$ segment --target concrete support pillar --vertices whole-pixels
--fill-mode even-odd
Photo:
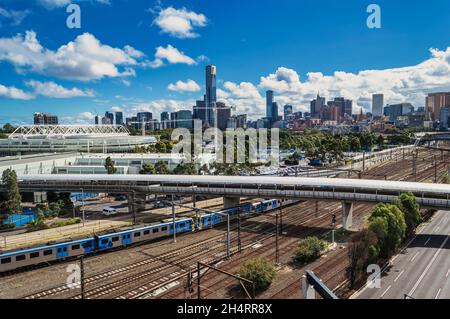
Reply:
[[[306,276],[302,276],[302,287],[303,299],[316,299],[314,287],[308,283]]]
[[[33,193],[34,197],[34,203],[37,204],[43,203],[47,201],[47,192],[35,192]]]
[[[128,198],[128,203],[129,211],[132,212],[135,210],[136,212],[143,211],[146,209],[146,195],[144,194],[138,194],[134,193],[136,194],[131,194],[127,196]]]
[[[230,208],[237,207],[240,205],[240,198],[238,197],[225,197],[223,198],[224,202],[224,208],[226,209]]]
[[[343,225],[344,229],[349,230],[352,225],[353,205],[353,203],[349,202],[342,202],[342,209],[343,221]]]

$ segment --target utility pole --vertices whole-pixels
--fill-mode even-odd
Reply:
[[[201,286],[200,288],[201,280],[201,273],[200,264],[198,261],[197,266],[197,299],[201,300]]]
[[[280,234],[283,235],[283,221],[282,217],[283,217],[282,201],[280,201],[280,214],[279,212],[280,216]]]
[[[174,196],[172,193],[172,210],[173,226],[173,243],[176,243],[176,214],[175,209]]]
[[[276,214],[276,254],[275,258],[276,260],[276,264],[278,265],[280,264],[279,255],[279,216],[280,215]]]
[[[434,183],[438,183],[437,178],[437,158],[435,154],[434,156],[434,175],[435,173]]]
[[[82,193],[82,214],[83,228],[85,225],[85,216],[84,201],[84,191],[85,190],[81,189]]]
[[[80,258],[80,271],[81,293],[81,297],[83,300],[86,299],[85,292],[85,282],[84,265],[84,257],[83,254]]]
[[[241,241],[241,221],[240,208],[238,211],[237,232],[238,230],[238,251],[240,254],[242,250]]]
[[[363,155],[363,166],[362,170],[364,173],[365,169],[365,160],[366,154],[364,150]]]
[[[132,202],[132,207],[133,221],[133,225],[136,225],[137,222],[136,217],[136,200],[135,191],[133,191]]]
[[[231,255],[230,251],[231,245],[230,228],[230,214],[227,214],[227,258],[230,259]]]

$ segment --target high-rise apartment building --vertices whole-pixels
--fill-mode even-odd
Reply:
[[[384,95],[382,94],[373,94],[372,99],[372,113],[373,117],[380,117],[383,115],[384,99]]]
[[[426,111],[425,118],[427,120],[435,121],[439,120],[440,116],[440,110],[444,107],[450,106],[450,92],[439,92],[437,93],[431,93],[426,97],[425,108],[425,113]]]
[[[123,116],[123,112],[116,112],[115,115],[116,125],[123,125],[124,123]]]
[[[285,105],[284,108],[284,114],[283,118],[286,122],[288,120],[289,116],[289,115],[293,114],[293,106],[291,105]]]
[[[34,124],[37,125],[58,125],[58,118],[59,117],[48,114],[40,113],[35,113],[34,116]]]

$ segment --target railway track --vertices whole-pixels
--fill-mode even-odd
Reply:
[[[196,262],[200,260],[213,264],[224,260],[226,256],[225,251],[224,234],[212,236],[206,231],[198,237],[207,237],[198,243],[163,254],[152,256],[141,261],[130,264],[120,268],[103,272],[86,279],[87,298],[116,298],[120,299],[135,298],[185,298],[185,290],[179,287],[184,284],[188,273],[195,268]],[[305,202],[283,209],[283,231],[287,234],[280,237],[280,257],[283,263],[289,259],[298,242],[298,239],[311,235],[319,235],[329,231],[330,214],[335,213],[339,219],[341,212],[339,203],[320,203],[320,212],[327,211],[317,216],[314,202]],[[224,261],[221,266],[227,269],[236,270],[242,261],[253,256],[266,256],[271,260],[275,259],[274,248],[275,244],[274,225],[274,217],[264,215],[243,221],[241,231],[242,253],[237,254],[237,235],[236,224],[232,225],[231,238],[233,259]],[[402,161],[395,163],[384,163],[363,174],[363,178],[379,179],[381,174],[389,175],[389,179],[408,180],[414,178],[412,171],[412,160],[405,159],[406,164]],[[326,283],[338,285],[343,276],[345,254],[341,254],[335,261],[327,261],[323,267],[324,279]],[[76,299],[81,297],[79,293],[74,293],[66,286],[62,285],[27,296],[28,299],[51,298],[65,296]],[[417,180],[426,180],[434,176],[434,163],[426,162],[435,155],[419,157],[425,152],[420,152],[417,162]],[[353,217],[357,219],[366,215],[372,204],[356,204]],[[216,291],[218,287],[225,287],[231,283],[226,280],[216,280],[205,281],[205,285],[213,287]],[[447,170],[448,163],[439,163],[436,168],[439,174]],[[288,293],[290,288],[288,284],[285,289]],[[215,228],[225,229],[223,225]],[[202,260],[201,254],[206,255]],[[106,282],[113,280],[117,283]]]

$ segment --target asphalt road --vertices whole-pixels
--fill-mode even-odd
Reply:
[[[450,299],[450,212],[446,211],[438,211],[427,225],[425,225],[415,238],[410,242],[406,250],[394,257],[391,261],[391,267],[383,275],[381,281],[381,288],[370,288],[366,287],[353,297],[360,299],[402,299],[406,298],[423,299]]]

